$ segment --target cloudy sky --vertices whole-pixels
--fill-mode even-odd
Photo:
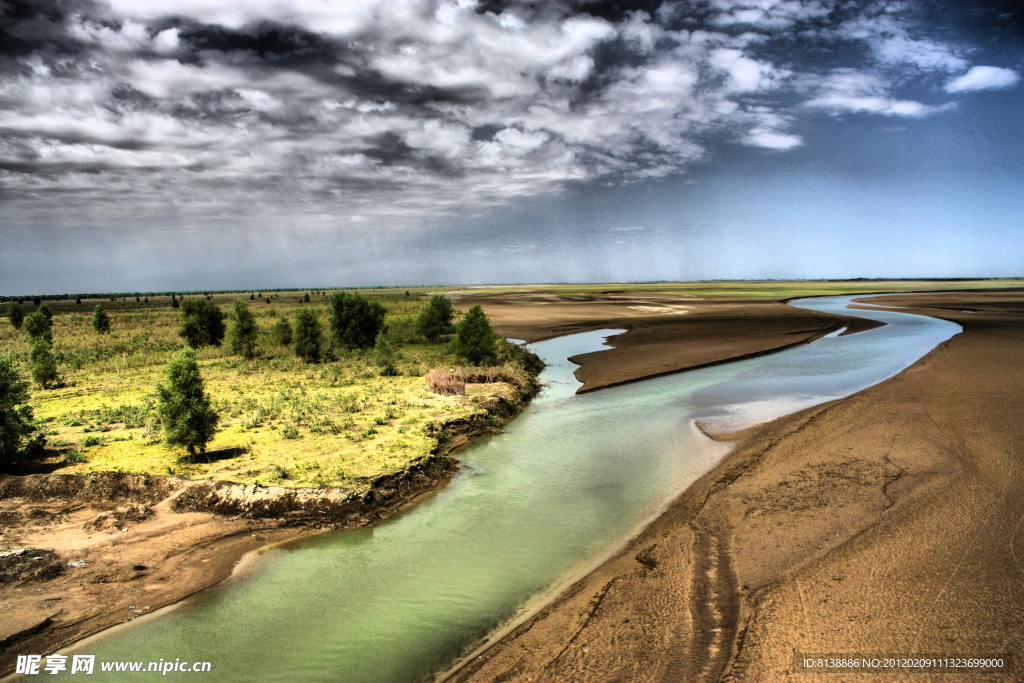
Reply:
[[[705,0],[658,2],[412,0],[0,0],[0,294],[346,285],[815,277],[1024,276],[1024,19],[1011,2],[792,0]]]

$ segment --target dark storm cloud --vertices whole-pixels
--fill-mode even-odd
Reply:
[[[340,226],[354,234],[372,230],[382,235],[456,216],[479,215],[519,198],[546,196],[578,183],[636,183],[682,173],[729,145],[783,155],[806,144],[808,122],[822,115],[912,120],[941,116],[978,91],[1016,87],[1017,63],[977,63],[975,43],[929,21],[927,5],[892,1],[851,3],[832,0],[706,0],[691,2],[521,2],[256,0],[240,3],[193,0],[31,1],[0,0],[0,176],[7,227],[45,223],[49,217],[138,221],[142,231],[153,216],[181,220],[234,217],[249,230],[287,220],[291,225]]]

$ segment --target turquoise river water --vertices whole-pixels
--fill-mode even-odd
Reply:
[[[227,681],[332,681],[390,683],[421,681],[447,669],[565,583],[622,545],[681,491],[725,456],[729,447],[709,440],[695,426],[695,420],[714,431],[734,430],[850,394],[891,377],[961,329],[953,323],[908,314],[845,309],[850,297],[802,299],[792,306],[882,320],[887,326],[845,337],[832,336],[776,354],[580,395],[567,357],[599,349],[614,330],[576,334],[531,345],[549,365],[541,376],[546,386],[523,413],[506,425],[504,434],[483,438],[457,453],[462,468],[446,486],[400,514],[370,528],[324,533],[265,550],[228,580],[176,605],[79,643],[61,654],[95,654],[98,661],[202,660],[211,662],[211,673],[168,673],[169,678]],[[101,673],[98,664],[91,680],[148,680],[159,674]]]

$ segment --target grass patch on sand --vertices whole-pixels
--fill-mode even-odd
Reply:
[[[277,292],[270,304],[262,297],[249,301],[248,295],[214,295],[213,300],[228,313],[232,299],[240,296],[248,302],[260,328],[259,356],[251,361],[232,356],[226,346],[201,348],[197,354],[207,391],[221,419],[217,433],[205,452],[190,460],[182,449],[168,449],[162,442],[162,429],[156,409],[155,382],[164,380],[165,363],[185,346],[176,333],[182,313],[170,307],[170,299],[153,297],[149,303],[117,302],[109,306],[111,333],[98,335],[92,328],[92,301],[47,302],[54,313],[54,354],[59,364],[60,382],[56,389],[33,388],[31,403],[37,420],[44,424],[50,450],[44,460],[66,474],[105,471],[176,475],[195,479],[210,478],[244,483],[361,488],[380,476],[397,473],[422,460],[449,437],[443,425],[456,421],[497,420],[495,414],[521,404],[536,385],[514,349],[502,342],[501,364],[489,372],[476,372],[485,381],[467,385],[465,396],[444,396],[429,392],[424,376],[431,368],[456,369],[459,362],[444,343],[429,344],[415,334],[413,319],[426,300],[418,293],[393,290],[371,294],[387,307],[389,336],[398,347],[397,376],[382,376],[370,350],[333,349],[329,361],[309,365],[273,340],[272,327],[284,315],[294,322],[294,312],[301,304],[314,308],[327,328],[327,293],[312,295],[310,303],[302,302],[306,292]],[[0,326],[0,351],[13,351],[27,377],[29,342],[25,331],[16,331],[2,318]]]

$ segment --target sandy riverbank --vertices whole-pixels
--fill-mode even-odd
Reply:
[[[1020,652],[1024,617],[1024,566],[1019,547],[1024,541],[1024,341],[1024,295],[1019,292],[907,295],[887,301],[956,321],[965,330],[892,379],[854,395],[738,433],[717,437],[738,444],[727,459],[693,486],[623,550],[453,676],[454,681],[698,681],[861,680],[863,675],[793,673],[793,653],[930,653],[972,655]],[[915,674],[914,680],[1017,680],[1013,675]]]

